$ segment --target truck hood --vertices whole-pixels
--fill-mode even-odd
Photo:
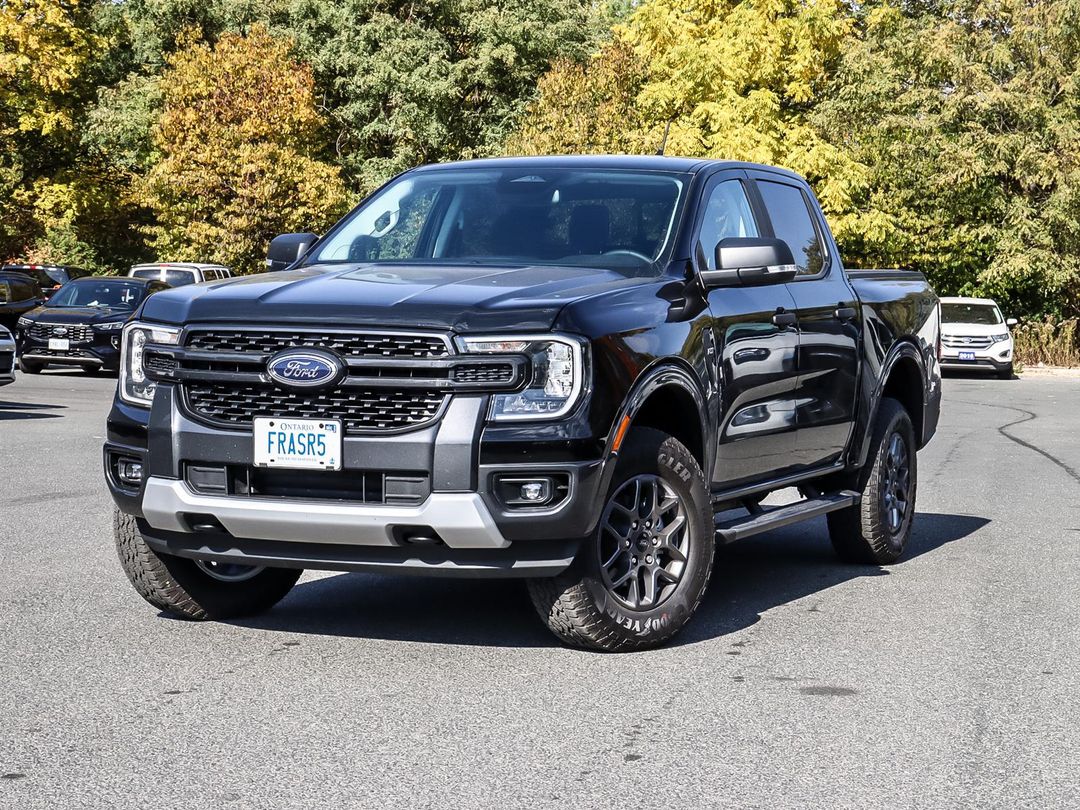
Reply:
[[[162,291],[148,298],[140,316],[151,321],[176,324],[201,322],[338,324],[448,330],[461,332],[550,330],[562,308],[576,299],[646,282],[603,269],[559,266],[520,266],[439,265],[419,264],[382,264],[316,265],[298,270],[256,275]]]
[[[123,307],[50,307],[46,305],[28,312],[25,316],[33,320],[51,323],[92,324],[120,321],[125,321],[130,318],[133,312],[131,308]]]

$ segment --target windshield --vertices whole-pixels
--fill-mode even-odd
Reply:
[[[365,202],[349,216],[307,263],[348,262],[379,263],[421,261],[425,263],[509,265],[550,264],[608,268],[631,276],[659,273],[660,261],[670,241],[684,186],[681,175],[649,172],[518,168],[426,171],[402,177]]]
[[[131,277],[147,279],[160,280],[171,286],[182,286],[196,282],[196,277],[194,271],[181,269],[165,269],[163,275],[162,268],[146,268],[131,271]]]
[[[1003,319],[997,306],[984,304],[946,303],[941,305],[942,323],[956,323],[986,325],[994,325],[1002,323]]]
[[[71,282],[60,289],[49,301],[48,307],[104,307],[128,309],[134,309],[146,295],[146,287],[142,284],[126,282],[121,280],[84,280]]]

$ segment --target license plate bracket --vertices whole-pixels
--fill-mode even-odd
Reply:
[[[272,468],[322,470],[340,470],[342,465],[341,452],[342,420],[281,418],[275,417],[258,417],[253,420],[253,458],[255,466]]]

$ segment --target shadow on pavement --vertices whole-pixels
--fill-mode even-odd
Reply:
[[[60,418],[64,414],[58,413],[45,413],[41,411],[62,410],[68,406],[42,403],[29,403],[5,401],[0,400],[0,421],[17,420]]]
[[[465,580],[341,574],[298,585],[282,603],[266,615],[234,624],[268,630],[338,636],[503,647],[545,647],[558,645],[536,615],[520,580]],[[859,577],[889,575],[888,568],[844,564],[836,560],[822,519],[718,549],[713,580],[696,616],[673,644],[689,644],[723,636],[755,624],[765,611]],[[909,549],[899,566],[968,536],[989,522],[986,518],[962,515],[919,513]]]

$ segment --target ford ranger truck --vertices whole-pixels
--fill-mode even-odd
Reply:
[[[324,235],[286,234],[270,243],[267,273],[168,290],[149,297],[123,332],[122,367],[104,449],[104,472],[117,507],[114,533],[122,566],[138,593],[159,610],[188,619],[224,619],[267,611],[289,592],[304,569],[524,578],[539,615],[564,643],[608,651],[644,649],[667,641],[689,621],[707,589],[716,545],[825,515],[832,543],[842,559],[883,566],[901,557],[915,521],[917,453],[934,435],[940,406],[939,302],[922,275],[908,271],[847,271],[812,191],[799,175],[762,165],[649,156],[492,159],[421,167],[391,180]]]

